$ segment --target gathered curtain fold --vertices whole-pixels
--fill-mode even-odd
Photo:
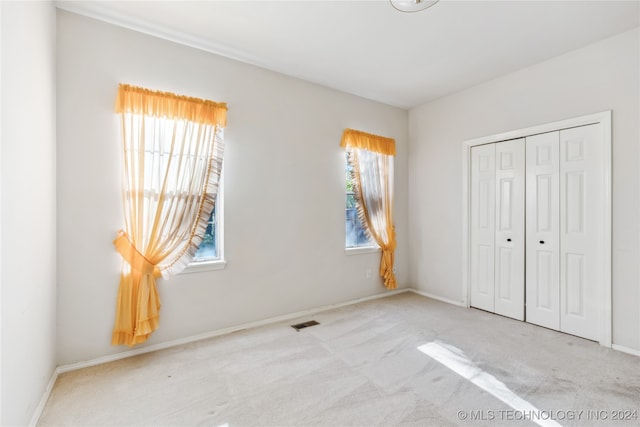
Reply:
[[[115,111],[121,115],[122,125],[123,168],[122,189],[124,213],[124,227],[113,242],[117,251],[124,258],[117,299],[115,324],[111,344],[132,346],[144,342],[158,326],[160,302],[155,280],[160,277],[168,278],[180,272],[189,264],[203,239],[209,217],[213,209],[218,187],[224,151],[223,129],[226,124],[226,104],[120,84]]]
[[[371,134],[351,129],[344,130],[340,146],[347,149],[349,161],[351,165],[355,191],[356,205],[359,217],[365,230],[369,235],[380,247],[382,251],[379,274],[383,278],[386,289],[395,289],[397,285],[394,269],[394,256],[396,245],[395,227],[393,222],[394,164],[393,158],[396,153],[395,143],[394,139]]]

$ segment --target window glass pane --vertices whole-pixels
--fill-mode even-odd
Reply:
[[[352,168],[347,159],[346,166],[346,235],[345,248],[353,248],[367,246],[376,246],[368,239],[363,226],[358,216],[356,205],[356,200],[354,190],[355,189],[351,172]]]
[[[194,257],[194,261],[201,261],[214,259],[218,257],[216,229],[217,228],[216,217],[216,211],[217,201],[210,216],[203,240],[199,248]]]

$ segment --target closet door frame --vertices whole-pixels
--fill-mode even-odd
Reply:
[[[612,339],[611,242],[611,208],[612,204],[611,185],[611,140],[611,110],[598,113],[492,135],[464,141],[462,145],[462,183],[463,187],[462,214],[463,245],[462,262],[462,284],[463,306],[470,307],[470,234],[471,230],[470,217],[471,196],[470,192],[471,162],[471,148],[475,146],[522,138],[533,135],[593,124],[599,124],[600,136],[599,140],[602,145],[602,179],[604,190],[604,199],[602,205],[602,216],[603,220],[601,241],[604,242],[601,249],[600,256],[602,264],[599,311],[600,316],[598,336],[598,341],[602,346],[611,347]]]

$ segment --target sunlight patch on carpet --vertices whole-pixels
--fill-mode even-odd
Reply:
[[[538,414],[542,412],[530,403],[520,397],[512,391],[503,383],[491,375],[481,369],[465,356],[463,351],[453,346],[435,341],[417,347],[422,352],[472,383],[508,405],[515,410],[525,414]],[[550,419],[538,419],[534,416],[529,420],[541,426],[548,427],[559,427],[560,424]]]

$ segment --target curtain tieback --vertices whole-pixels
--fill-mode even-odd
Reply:
[[[394,249],[383,249],[382,254],[380,266],[380,274],[383,275],[388,271],[392,272],[394,263]]]
[[[395,289],[397,286],[395,275],[393,271],[394,261],[394,249],[383,249],[382,254],[380,265],[380,274],[383,278],[385,287],[388,289]]]
[[[120,230],[117,237],[113,242],[116,249],[127,263],[133,268],[131,269],[144,275],[151,275],[155,278],[161,277],[160,270],[153,264],[141,253],[137,250],[130,240],[128,235],[125,231]]]

